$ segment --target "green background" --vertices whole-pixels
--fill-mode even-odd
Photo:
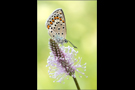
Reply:
[[[74,49],[80,52],[77,55],[77,57],[82,57],[81,64],[87,63],[86,66],[86,70],[85,72],[81,69],[78,70],[83,71],[88,78],[80,74],[82,77],[81,79],[76,73],[77,79],[78,81],[81,89],[97,89],[97,1],[92,0],[94,1],[37,1],[37,47],[37,89],[76,89],[76,87],[72,77],[69,77],[69,80],[65,79],[65,84],[59,83],[57,82],[53,83],[54,79],[50,78],[48,74],[48,67],[46,67],[47,63],[47,59],[49,55],[50,51],[49,46],[49,41],[50,37],[48,34],[48,32],[45,26],[45,23],[50,14],[56,9],[58,8],[62,8],[66,19],[67,33],[66,39],[70,40],[74,45],[78,47],[78,49]],[[72,47],[73,46],[69,43],[65,44],[64,45],[64,46],[68,46],[68,45]]]

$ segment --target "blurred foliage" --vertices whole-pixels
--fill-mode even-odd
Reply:
[[[64,12],[66,20],[67,31],[67,35],[66,38],[71,41],[74,45],[78,47],[78,49],[74,49],[80,52],[77,55],[77,57],[82,57],[81,64],[87,63],[86,65],[86,69],[85,73],[82,69],[78,69],[84,72],[88,77],[88,78],[82,75],[82,78],[79,78],[79,75],[76,74],[77,78],[78,81],[81,89],[97,89],[97,1],[37,1],[37,47],[37,88],[40,89],[76,89],[75,83],[71,77],[69,77],[69,80],[65,79],[65,84],[59,83],[57,82],[53,83],[53,80],[55,79],[50,78],[48,74],[48,67],[46,67],[47,63],[47,59],[50,53],[49,44],[48,44],[50,37],[48,34],[48,32],[45,26],[45,23],[50,14],[56,9],[58,8],[62,8]],[[72,47],[73,46],[69,43],[65,44],[64,45],[64,46],[68,46],[68,45]]]

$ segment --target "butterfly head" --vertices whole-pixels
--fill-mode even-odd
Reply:
[[[68,40],[65,39],[64,42],[67,43],[68,43]]]

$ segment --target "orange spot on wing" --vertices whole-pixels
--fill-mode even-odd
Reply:
[[[59,19],[59,17],[56,18]]]
[[[64,23],[64,20],[61,21]]]
[[[54,22],[54,20],[51,21]]]
[[[49,29],[50,26],[48,24],[47,28]]]
[[[61,22],[61,20],[63,19],[59,18]]]
[[[52,22],[49,23],[52,24]]]
[[[56,19],[56,17],[53,18]]]

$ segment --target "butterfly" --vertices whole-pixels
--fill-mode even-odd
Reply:
[[[72,44],[69,40],[65,39],[66,37],[67,31],[66,26],[66,22],[63,10],[60,8],[55,10],[54,10],[50,16],[48,18],[45,24],[46,27],[48,31],[48,33],[52,39],[53,39],[58,43],[63,45],[63,43],[65,43],[70,42],[74,48],[78,48]]]

